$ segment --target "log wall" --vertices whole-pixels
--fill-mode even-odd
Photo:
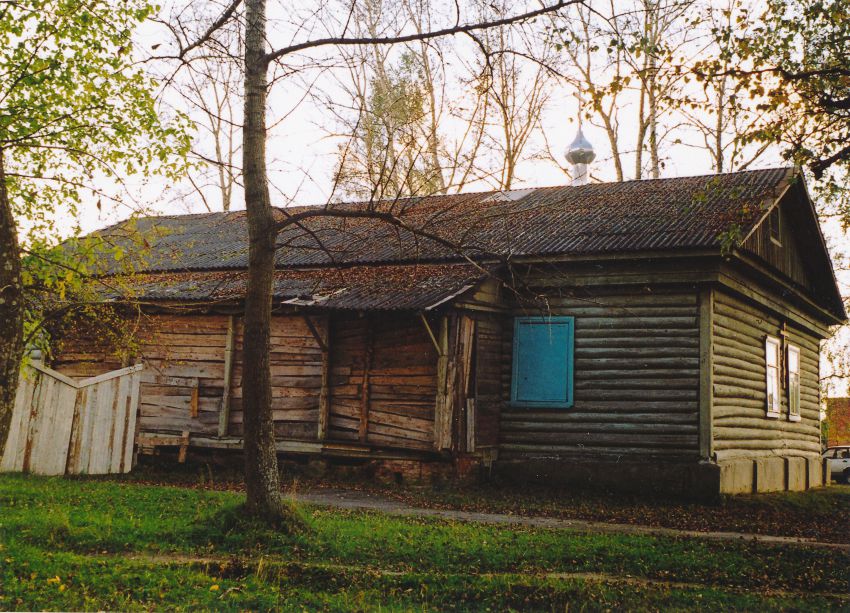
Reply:
[[[782,321],[754,303],[739,298],[719,289],[714,295],[713,332],[713,448],[719,461],[745,457],[780,456],[820,456],[819,339],[813,334],[786,322],[787,342],[800,348],[801,368],[801,422],[788,421],[787,382],[783,381],[781,415],[779,419],[766,417],[766,389],[765,336],[770,335],[781,339]]]
[[[326,316],[310,316],[313,330],[302,315],[273,316],[271,343],[272,406],[277,437],[288,440],[315,441],[320,438],[319,424],[324,371],[326,367],[327,427],[322,438],[326,441],[356,442],[371,446],[423,450],[433,450],[437,357],[436,350],[421,319],[413,315],[388,314],[371,318],[339,313],[329,320]],[[213,437],[218,435],[223,393],[229,320],[227,315],[192,315],[153,315],[145,319],[138,334],[138,357],[148,365],[142,384],[140,426],[143,431]],[[58,370],[72,377],[90,376],[114,368],[119,361],[108,347],[86,337],[67,338],[55,364]],[[242,328],[238,317],[234,325],[226,436],[240,437],[243,433],[242,392]],[[322,344],[330,349],[323,353]]]
[[[195,434],[211,435],[217,433],[218,415],[223,387],[225,337],[227,328],[227,317],[222,315],[152,315],[141,320],[133,353],[148,366],[142,378],[139,424],[142,430],[178,433],[185,431]],[[102,342],[81,335],[65,337],[54,361],[54,367],[66,375],[77,378],[103,373],[120,366],[120,359],[114,356],[114,351]]]
[[[575,317],[574,406],[568,409],[529,409],[509,406],[512,371],[512,323],[509,318],[504,323],[502,335],[501,395],[503,400],[500,431],[500,459],[551,456],[580,460],[638,458],[697,459],[699,451],[698,428],[699,353],[698,296],[696,289],[650,291],[648,287],[615,289],[598,287],[574,293],[565,289],[559,297],[550,289],[546,307],[552,315],[570,315]],[[525,310],[514,315],[543,314]]]

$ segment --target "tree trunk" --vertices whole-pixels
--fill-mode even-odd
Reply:
[[[23,327],[23,303],[20,254],[15,221],[13,217],[7,191],[4,152],[0,147],[0,319],[3,323],[3,330],[0,334],[0,458],[5,446],[8,435],[17,388],[22,351]]]
[[[282,501],[273,422],[269,356],[271,314],[276,232],[274,216],[270,201],[265,161],[266,129],[265,113],[267,86],[267,63],[264,58],[266,21],[265,14],[265,0],[246,0],[245,83],[243,167],[249,242],[249,263],[245,306],[243,352],[243,398],[245,477],[248,513],[275,523],[286,520],[289,512]]]

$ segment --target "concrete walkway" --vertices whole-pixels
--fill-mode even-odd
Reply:
[[[773,545],[785,545],[835,549],[850,552],[850,544],[823,542],[805,538],[734,532],[685,530],[672,528],[590,521],[579,519],[567,519],[452,510],[434,509],[413,506],[377,495],[359,491],[332,489],[321,489],[296,494],[297,501],[315,505],[357,510],[371,510],[393,515],[420,517],[431,517],[454,521],[526,526],[577,531],[700,538],[727,541],[747,541]]]

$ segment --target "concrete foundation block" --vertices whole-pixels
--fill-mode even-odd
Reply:
[[[821,487],[829,482],[824,480],[825,468],[824,470],[825,461],[821,458],[807,458],[807,488]]]
[[[736,461],[724,462],[720,464],[720,490],[722,494],[745,494],[754,492],[754,464],[752,460],[746,459]]]
[[[785,487],[786,463],[785,458],[774,458],[759,458],[755,460],[756,474],[756,491],[759,493],[766,492],[783,491]]]
[[[805,491],[807,488],[807,482],[808,478],[807,471],[807,459],[803,457],[787,457],[787,491]]]

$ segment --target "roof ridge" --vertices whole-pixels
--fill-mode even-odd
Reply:
[[[294,204],[290,206],[274,206],[275,211],[283,211],[290,209],[313,209],[323,207],[344,206],[389,203],[398,203],[409,201],[467,196],[472,197],[522,190],[539,191],[571,188],[586,189],[601,186],[625,185],[637,183],[647,183],[706,178],[728,177],[746,174],[767,173],[781,171],[785,172],[794,171],[794,166],[774,166],[718,173],[707,173],[669,177],[631,179],[620,181],[602,181],[579,186],[563,184],[472,191],[453,194],[431,194],[415,196],[408,196],[371,201],[365,200],[350,200],[341,202],[308,204]],[[229,215],[246,214],[245,208],[226,211],[213,211],[194,213],[151,215],[140,216],[135,219],[185,219],[209,217],[223,217]],[[110,225],[120,225],[130,219]]]

